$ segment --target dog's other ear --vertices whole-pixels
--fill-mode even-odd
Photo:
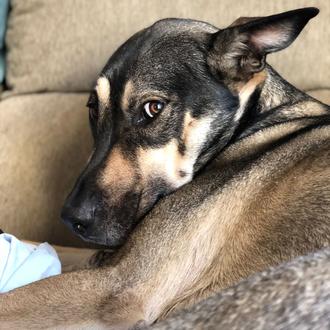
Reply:
[[[246,81],[250,79],[254,73],[262,71],[265,65],[265,58],[267,54],[281,50],[289,46],[296,38],[310,19],[317,15],[319,11],[317,8],[310,7],[294,10],[271,16],[258,18],[242,18],[235,21],[231,26],[212,35],[211,43],[211,47],[208,58],[208,63],[213,73],[225,80],[236,81]]]

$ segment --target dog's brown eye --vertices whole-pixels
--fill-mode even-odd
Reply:
[[[151,101],[144,104],[143,109],[144,116],[148,119],[152,119],[153,118],[163,110],[164,106],[164,102],[158,101]]]

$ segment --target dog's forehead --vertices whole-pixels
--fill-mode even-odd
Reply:
[[[219,29],[209,23],[201,21],[190,19],[168,18],[166,19],[160,20],[153,24],[150,28],[155,31],[162,33],[171,33],[190,32],[191,34],[204,32],[207,33],[215,33]]]
[[[136,91],[139,95],[154,90],[160,91],[162,89],[170,92],[169,86],[175,86],[174,82],[179,76],[180,84],[185,83],[181,80],[191,75],[185,75],[183,71],[188,69],[189,64],[192,69],[196,69],[196,61],[201,64],[204,55],[200,50],[209,36],[219,30],[216,27],[204,22],[186,19],[176,19],[172,18],[162,20],[155,23],[149,27],[136,33],[122,45],[118,49],[111,57],[102,71],[95,87],[98,97],[105,100],[110,99],[110,93],[122,99],[117,102],[122,104]]]
[[[199,21],[187,19],[179,19],[171,18],[158,21],[149,27],[136,33],[123,44],[119,48],[110,58],[103,70],[102,74],[110,79],[116,74],[127,71],[129,69],[136,68],[137,60],[144,61],[149,60],[154,62],[158,60],[160,61],[165,60],[160,56],[151,59],[152,54],[162,55],[161,54],[170,56],[178,50],[182,48],[189,49],[189,39],[193,43],[194,40],[202,39],[206,36],[219,30],[211,24]]]

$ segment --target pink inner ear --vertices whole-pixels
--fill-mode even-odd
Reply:
[[[251,42],[260,50],[266,50],[266,52],[268,48],[275,48],[279,47],[280,48],[284,47],[288,40],[290,36],[290,31],[282,28],[271,26],[263,30],[253,33],[251,37]]]

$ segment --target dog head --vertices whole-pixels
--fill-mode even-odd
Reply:
[[[62,218],[84,239],[114,247],[122,244],[138,220],[150,210],[159,198],[172,192],[192,180],[196,172],[202,167],[231,140],[251,96],[266,78],[263,72],[266,54],[286,48],[298,35],[310,18],[319,12],[314,8],[306,8],[263,18],[243,19],[222,30],[203,22],[179,19],[168,19],[160,21],[134,35],[117,50],[105,66],[89,99],[90,121],[95,143],[93,152],[87,166],[79,178],[62,211]]]

